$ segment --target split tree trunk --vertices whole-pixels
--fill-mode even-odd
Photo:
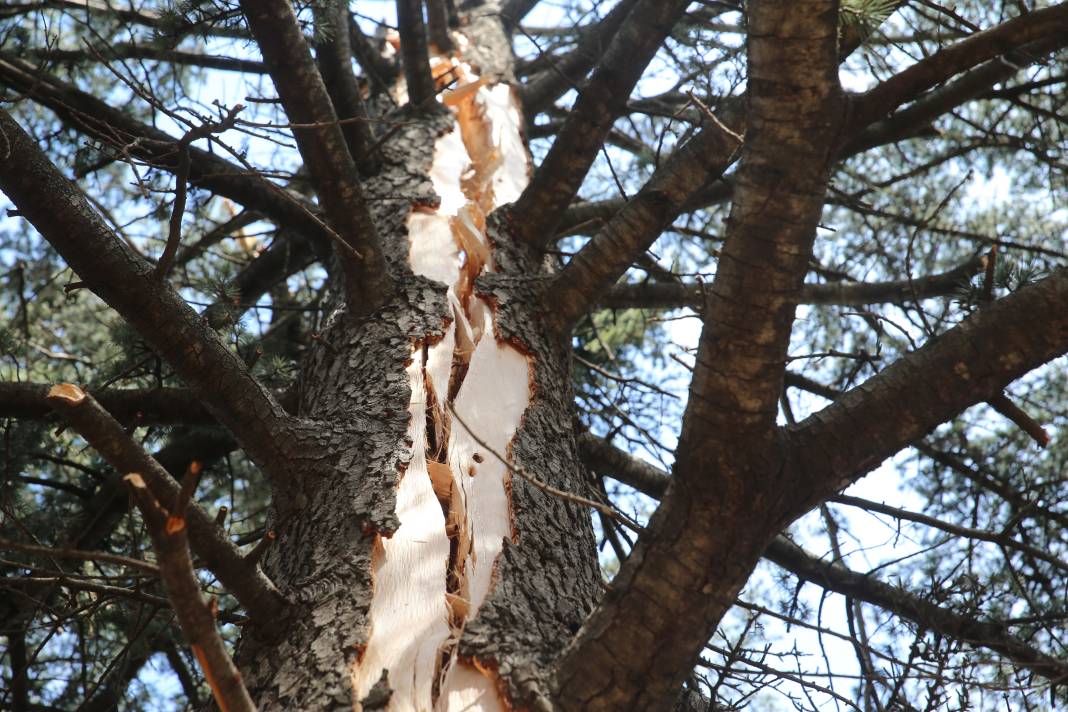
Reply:
[[[276,492],[271,525],[278,535],[263,568],[295,606],[293,616],[270,626],[246,627],[237,660],[259,709],[495,710],[535,706],[550,692],[549,665],[578,630],[601,590],[589,510],[530,484],[530,478],[579,495],[588,488],[573,436],[567,340],[555,333],[539,309],[544,263],[509,239],[509,226],[490,213],[516,198],[529,179],[529,158],[522,136],[522,112],[510,83],[512,51],[497,15],[475,13],[454,40],[454,49],[431,60],[442,99],[431,107],[409,107],[383,148],[382,171],[365,186],[388,260],[401,286],[393,300],[368,317],[356,318],[338,305],[305,362],[300,391],[300,415],[321,424],[321,450],[307,453],[308,468],[295,468],[288,489]]]

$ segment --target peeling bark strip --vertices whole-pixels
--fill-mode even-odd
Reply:
[[[514,540],[509,467],[496,454],[506,455],[532,396],[529,358],[496,335],[494,308],[474,292],[474,280],[495,268],[485,217],[499,205],[513,201],[529,181],[530,162],[521,133],[523,117],[510,85],[485,81],[463,57],[466,40],[458,36],[455,53],[433,57],[430,67],[439,84],[452,84],[440,97],[452,114],[451,128],[437,138],[429,177],[439,200],[437,208],[416,207],[408,217],[409,265],[414,274],[446,284],[451,319],[440,339],[414,341],[407,373],[411,391],[408,434],[414,450],[397,490],[396,515],[401,525],[390,538],[378,536],[373,556],[373,596],[368,616],[371,633],[361,658],[352,667],[354,699],[366,701],[377,684],[387,678],[392,692],[387,707],[391,710],[497,710],[509,707],[496,691],[500,685],[491,663],[459,659],[457,646],[466,622],[475,616],[493,586],[496,563],[506,540]]]

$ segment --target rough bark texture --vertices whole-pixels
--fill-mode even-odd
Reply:
[[[831,153],[844,113],[837,77],[837,4],[833,2],[765,2],[749,8],[748,124],[724,249],[704,310],[704,325],[676,459],[674,483],[600,606],[560,662],[559,702],[568,709],[663,709],[678,691],[687,665],[698,654],[737,595],[770,538],[788,522],[785,516],[792,495],[776,484],[786,458],[783,443],[774,427],[790,330],[822,206],[831,163]]]
[[[329,317],[317,346],[305,360],[299,395],[299,415],[323,424],[316,453],[334,453],[324,467],[296,468],[285,491],[276,493],[273,527],[278,537],[264,559],[265,571],[294,605],[283,631],[247,627],[238,660],[259,709],[351,709],[355,701],[350,676],[370,639],[369,611],[375,591],[372,571],[375,550],[399,530],[394,495],[418,444],[408,439],[411,390],[406,372],[415,346],[441,340],[451,318],[444,284],[413,274],[408,264],[408,217],[413,207],[438,205],[428,175],[436,138],[453,129],[453,119],[442,110],[413,113],[383,148],[383,171],[364,186],[387,261],[401,289],[385,306],[364,317],[354,317],[339,305]],[[601,588],[590,519],[584,507],[547,494],[516,475],[511,480],[513,535],[498,558],[494,585],[474,619],[466,621],[457,654],[498,680],[497,687],[516,706],[529,705],[548,692],[547,670],[593,606]],[[496,308],[496,339],[515,345],[529,360],[532,401],[510,446],[514,470],[565,491],[584,493],[588,479],[578,459],[571,424],[570,371],[566,344],[545,326],[545,316],[537,312],[544,269],[536,257],[510,247],[506,230],[491,228],[498,273],[478,280],[474,292]],[[467,27],[468,35],[482,31],[483,48],[506,40],[496,22],[480,19]],[[509,68],[484,49],[478,64],[483,76],[507,76]],[[378,700],[390,686],[386,679],[370,693]]]

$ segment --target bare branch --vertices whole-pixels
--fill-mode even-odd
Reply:
[[[1048,563],[1055,568],[1068,574],[1068,563],[1040,548],[1015,539],[1006,531],[995,533],[972,527],[961,526],[920,513],[849,495],[839,494],[829,499],[828,501],[855,507],[871,512],[883,514],[902,520],[915,522],[963,538],[992,543],[1010,550],[1018,551]]]
[[[176,423],[199,424],[217,423],[189,390],[176,388],[159,388],[155,389],[109,389],[98,394],[98,400],[105,409],[121,422],[142,425],[171,424]],[[0,418],[13,418],[39,420],[48,419],[53,413],[47,401],[47,395],[50,385],[35,383],[0,383]]]
[[[962,73],[941,87],[922,95],[909,105],[883,118],[874,115],[868,125],[856,124],[856,133],[846,142],[841,150],[844,155],[853,155],[875,147],[912,137],[938,117],[973,99],[985,96],[993,86],[1014,76],[1022,68],[1040,61],[1050,53],[1068,44],[1068,33],[1060,33],[1025,45]]]
[[[186,303],[174,289],[153,278],[153,267],[134,253],[108,228],[87,202],[83,194],[52,165],[28,135],[4,112],[0,112],[0,135],[4,140],[0,162],[0,188],[96,294],[125,318],[184,381],[219,422],[233,432],[254,461],[274,476],[285,477],[285,463],[296,444],[294,423],[268,391],[252,377],[244,363]]]
[[[179,154],[178,165],[175,175],[175,197],[169,222],[169,230],[165,248],[159,259],[154,272],[155,279],[166,279],[181,243],[181,232],[186,202],[191,159],[189,153],[189,147],[195,141],[232,128],[239,112],[244,108],[240,104],[228,111],[226,116],[217,122],[209,122],[188,131],[178,142],[177,149]]]
[[[784,537],[777,537],[766,550],[765,557],[801,578],[823,588],[872,604],[912,622],[919,626],[968,643],[995,651],[1014,663],[1048,679],[1055,685],[1068,679],[1068,664],[1045,654],[1010,633],[1005,625],[994,621],[981,621],[938,606],[902,589],[888,585],[871,576],[857,573],[842,566],[817,559]]]
[[[631,91],[689,3],[685,0],[640,0],[612,40],[611,44],[587,84],[583,87],[567,120],[530,183],[512,207],[513,227],[519,238],[535,246],[542,246],[551,240],[561,213],[573,199],[602,145],[616,118],[622,114]]]
[[[319,70],[335,111],[340,120],[355,119],[342,124],[342,131],[351,156],[362,174],[370,175],[378,169],[378,160],[367,152],[375,140],[364,103],[352,69],[352,50],[350,42],[348,3],[344,0],[332,0],[322,5],[315,5],[317,30],[316,57]]]
[[[218,70],[254,74],[263,74],[268,71],[262,62],[240,58],[187,52],[148,45],[122,42],[108,45],[98,50],[63,50],[51,48],[34,49],[23,52],[23,57],[51,64],[66,64],[116,59],[144,59],[176,65],[185,65]]]
[[[791,467],[797,491],[807,493],[796,503],[802,512],[867,473],[888,457],[972,405],[992,399],[1015,379],[1068,351],[1068,312],[1062,308],[1068,298],[1068,269],[1061,269],[1039,282],[987,306],[955,328],[894,363],[858,387],[843,394],[828,407],[801,422],[790,435],[796,459]]]
[[[395,62],[383,56],[375,42],[365,35],[355,19],[350,15],[348,21],[350,48],[357,61],[372,83],[375,91],[386,89],[391,86],[398,73],[399,68]]]
[[[98,561],[132,568],[145,573],[158,574],[159,570],[157,566],[145,561],[101,551],[90,551],[71,549],[57,548],[27,544],[4,539],[0,539],[0,550],[18,551],[29,554],[64,559],[70,559],[82,561]]]
[[[979,270],[978,256],[957,267],[942,273],[906,280],[895,280],[883,282],[836,282],[824,284],[804,284],[799,297],[800,304],[859,306],[882,303],[903,304],[919,299],[949,296]],[[606,308],[633,308],[672,309],[684,307],[701,308],[705,302],[707,288],[704,284],[657,282],[641,284],[620,284],[609,289],[598,300],[599,305]]]
[[[854,100],[851,124],[856,130],[882,118],[899,106],[918,97],[921,93],[954,76],[986,61],[1013,51],[1030,42],[1056,36],[1063,37],[1068,30],[1068,3],[1061,4],[1027,13],[988,30],[974,34],[913,65],[881,83]]]
[[[621,0],[602,20],[592,27],[585,28],[574,49],[564,57],[557,58],[549,57],[550,66],[526,82],[520,91],[522,105],[528,117],[532,117],[551,106],[561,95],[576,87],[601,58],[615,35],[638,0]]]
[[[169,502],[179,501],[180,487],[160,464],[143,450],[112,416],[90,396],[76,386],[65,384],[51,388],[49,401],[59,414],[120,473],[139,473],[158,500]],[[186,507],[191,545],[206,565],[241,603],[252,617],[265,621],[282,616],[286,605],[279,592],[255,565],[245,562],[239,551],[214,524],[213,518],[194,502]]]
[[[665,228],[675,219],[694,189],[720,174],[729,166],[743,139],[713,117],[707,126],[694,138],[676,151],[643,188],[563,269],[550,286],[550,309],[562,329],[567,329],[585,314],[602,293],[622,275],[639,255],[648,249]]]
[[[203,599],[189,553],[186,532],[186,522],[184,516],[167,512],[149,490],[140,474],[128,474],[125,479],[144,518],[158,558],[161,576],[170,601],[186,639],[198,660],[218,705],[222,709],[237,712],[255,712],[255,707],[218,632],[212,612]]]
[[[595,471],[613,478],[638,490],[656,499],[663,498],[672,480],[667,474],[617,448],[607,441],[588,432],[579,434],[576,438],[581,459]]]
[[[413,106],[422,108],[428,104],[435,95],[434,81],[431,74],[426,29],[423,17],[423,0],[396,0],[397,16],[400,34],[402,61],[406,80],[409,103]]]
[[[776,536],[765,551],[764,557],[800,577],[828,590],[872,604],[925,628],[974,645],[991,649],[1017,664],[1055,682],[1068,678],[1068,664],[1044,654],[1009,633],[1005,626],[994,621],[984,622],[940,607],[901,588],[888,585],[869,575],[855,573],[842,566],[817,559],[783,536]],[[587,433],[579,436],[580,453],[584,461],[596,471],[630,485],[655,498],[662,497],[672,479],[667,474],[615,447],[602,439]],[[836,501],[868,507],[871,503],[853,498],[837,497]],[[969,530],[965,534],[970,536],[977,533]],[[917,522],[927,520],[916,515]],[[888,512],[897,516],[901,511]]]
[[[1014,423],[1030,437],[1041,447],[1046,447],[1050,441],[1050,437],[1044,428],[1040,425],[1023,410],[1009,399],[1003,392],[988,400],[988,404],[997,412]]]
[[[357,175],[357,171],[340,128],[332,103],[301,32],[291,4],[286,0],[244,1],[242,7],[290,121],[307,127],[293,129],[294,138],[311,175],[329,222],[341,239],[337,252],[345,273],[345,286],[349,308],[354,313],[367,314],[380,307],[392,292],[393,285]]]
[[[16,58],[0,52],[0,83],[24,94],[36,102],[53,110],[64,123],[122,152],[172,171],[178,169],[177,139],[162,131],[132,119],[121,111],[67,83],[45,74]],[[323,225],[308,205],[265,179],[201,149],[191,147],[189,180],[193,184],[233,200],[268,217],[279,224],[324,240],[328,237]]]

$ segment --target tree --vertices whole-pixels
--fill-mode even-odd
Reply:
[[[729,707],[776,686],[801,707],[823,700],[870,710],[972,704],[988,690],[1026,704],[1063,694],[1065,550],[1061,442],[1037,455],[1018,432],[1047,446],[1066,402],[1062,374],[1051,364],[1068,351],[1063,92],[1068,3],[835,2],[624,0],[539,9],[557,28],[524,26],[537,0],[396,0],[396,26],[372,36],[350,2],[255,0],[126,5],[33,0],[4,7],[0,82],[8,91],[0,120],[0,188],[12,204],[1,257],[8,264],[0,413],[5,419],[3,630],[7,707],[105,709],[153,691],[130,686],[155,655],[166,659],[189,705],[206,704],[200,674],[221,709],[700,709]],[[775,619],[835,634],[798,596],[803,582],[843,597],[854,661],[828,661],[823,685],[775,663],[790,656],[757,643]],[[669,334],[655,311],[688,308],[701,317],[686,405],[664,426],[651,399],[668,388],[647,365]],[[843,547],[842,506],[920,525],[921,550],[864,575]],[[909,483],[913,508],[839,493],[909,447],[920,456]],[[787,528],[811,511],[821,518],[834,556],[824,560],[789,537]],[[762,558],[793,576],[758,603],[738,598]],[[632,453],[676,432],[670,475]],[[990,178],[1011,183],[1016,203],[996,202],[969,182],[983,165]],[[203,87],[221,94],[237,74],[247,99],[203,104]],[[618,573],[603,584],[596,538],[611,544]],[[634,499],[612,481],[660,501],[646,521]]]

